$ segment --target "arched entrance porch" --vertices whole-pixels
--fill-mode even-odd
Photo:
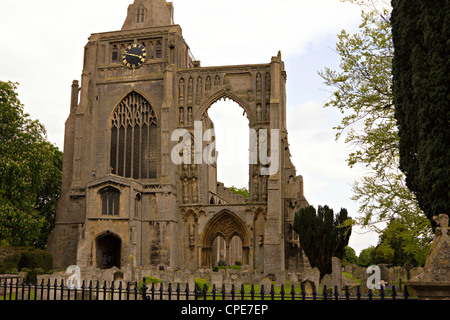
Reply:
[[[96,245],[96,267],[102,269],[108,269],[114,267],[120,268],[121,264],[121,246],[122,242],[119,236],[109,232],[107,232],[98,236],[95,241]]]
[[[223,251],[221,254],[227,265],[235,264],[235,261],[231,261],[233,257],[236,257],[233,251],[240,249],[240,256],[243,265],[249,265],[250,261],[249,257],[250,253],[250,236],[246,226],[240,218],[232,212],[225,210],[215,215],[207,224],[203,233],[202,239],[201,258],[201,266],[206,267],[212,267],[213,263],[216,262],[217,258],[214,254],[213,247],[217,249],[218,243],[223,243],[223,247],[218,249]],[[241,248],[237,248],[236,244],[241,245]],[[235,240],[237,236],[240,240]]]

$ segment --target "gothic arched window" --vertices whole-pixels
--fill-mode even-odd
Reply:
[[[112,187],[106,187],[100,191],[102,203],[102,215],[119,215],[119,205],[120,191]]]
[[[124,98],[115,109],[112,120],[111,129],[111,138],[110,161],[111,173],[128,178],[141,179],[145,179],[156,178],[157,174],[157,120],[153,109],[148,101],[138,93],[133,91]]]

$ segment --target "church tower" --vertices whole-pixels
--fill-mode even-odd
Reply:
[[[127,16],[121,30],[92,34],[85,48],[81,81],[73,81],[69,116],[65,124],[65,133],[62,188],[56,216],[55,229],[48,241],[48,249],[53,253],[55,269],[77,264],[82,268],[108,269],[114,266],[120,268],[130,264],[151,270],[211,268],[216,262],[217,238],[222,238],[224,257],[228,265],[238,260],[250,268],[272,273],[298,265],[295,254],[289,254],[298,243],[292,231],[293,215],[298,208],[307,204],[303,194],[303,181],[291,163],[287,139],[285,82],[286,74],[280,52],[266,64],[237,66],[201,67],[199,61],[194,61],[179,25],[174,24],[172,3],[161,0],[136,0],[128,8]],[[194,146],[197,142],[203,151],[212,141],[195,139],[195,131],[199,126],[202,134],[214,126],[206,112],[212,104],[221,98],[232,99],[242,107],[249,120],[249,127],[256,133],[266,130],[270,144],[271,163],[252,162],[249,167],[249,199],[236,195],[217,180],[216,165],[198,159]],[[192,138],[182,150],[191,156],[189,161],[177,163],[173,159],[173,151],[180,142],[172,136],[176,129],[188,133]],[[268,170],[272,164],[276,164],[275,170]]]

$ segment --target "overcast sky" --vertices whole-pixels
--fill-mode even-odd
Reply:
[[[200,60],[202,66],[213,66],[268,63],[280,50],[287,70],[287,121],[291,156],[298,173],[304,176],[305,195],[309,203],[314,206],[327,204],[337,212],[342,207],[347,208],[351,217],[356,217],[358,205],[351,200],[351,186],[364,172],[360,169],[350,169],[345,160],[351,150],[341,141],[335,142],[333,127],[340,122],[341,114],[335,110],[322,108],[330,93],[317,72],[325,67],[338,68],[339,58],[334,49],[340,31],[356,32],[360,21],[360,7],[337,0],[173,0],[175,11],[174,22],[182,27],[184,37],[196,59]],[[25,106],[25,111],[45,125],[49,140],[63,150],[64,124],[69,112],[71,80],[80,80],[82,69],[84,47],[91,33],[120,30],[125,19],[128,6],[133,0],[26,0],[14,1],[0,0],[0,80],[19,82],[19,98]],[[210,116],[215,122],[219,154],[219,179],[227,185],[248,186],[248,167],[239,165],[239,160],[247,161],[247,145],[241,142],[248,123],[238,106],[230,102],[226,103],[218,102],[210,108]],[[350,244],[357,252],[377,243],[377,234],[360,234],[361,230],[354,228]],[[222,133],[221,128],[230,129],[230,123],[234,124],[230,133]],[[229,160],[227,154],[235,157]]]

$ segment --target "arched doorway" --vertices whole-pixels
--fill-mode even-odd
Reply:
[[[114,267],[120,268],[121,263],[121,239],[117,236],[108,232],[96,238],[96,242],[97,254],[96,253],[97,263],[97,268],[104,269],[108,269]]]
[[[205,267],[211,267],[219,261],[222,260],[228,265],[234,265],[239,258],[243,265],[249,265],[250,243],[250,237],[247,228],[241,219],[231,212],[225,210],[215,215],[208,223],[202,237],[202,248],[201,265]]]

